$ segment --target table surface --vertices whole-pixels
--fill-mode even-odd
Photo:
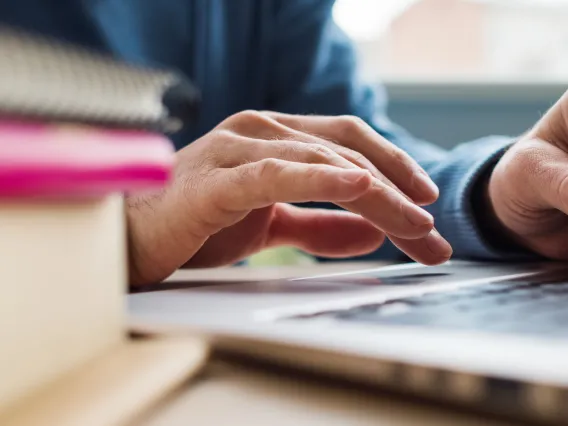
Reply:
[[[407,399],[373,391],[356,388],[280,371],[264,369],[232,362],[212,360],[199,377],[189,383],[162,403],[151,413],[138,422],[136,426],[186,426],[191,424],[200,425],[267,425],[276,426],[293,425],[297,426],[372,425],[407,426],[451,426],[502,426],[516,424],[511,422],[499,421]],[[313,275],[379,267],[381,263],[355,263],[351,262],[300,267],[258,268],[235,268],[181,272],[184,278],[207,279],[260,279],[285,278],[304,275]]]
[[[344,426],[348,425],[359,426],[381,425],[398,426],[507,426],[515,423],[490,419],[441,407],[356,387],[326,383],[298,375],[240,365],[236,363],[212,362],[198,379],[193,381],[162,403],[148,416],[135,426],[229,425],[234,426],[268,425],[273,426]]]

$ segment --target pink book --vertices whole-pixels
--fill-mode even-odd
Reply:
[[[43,123],[0,119],[0,197],[88,197],[104,195],[117,192],[132,192],[162,187],[168,179],[174,162],[173,147],[164,135],[143,131],[104,129],[93,127],[53,123]]]

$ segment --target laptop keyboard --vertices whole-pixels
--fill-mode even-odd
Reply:
[[[332,318],[339,321],[404,326],[420,326],[514,334],[521,334],[563,338],[568,338],[568,282],[555,282],[533,283],[514,281],[507,281],[469,287],[451,291],[430,293],[415,297],[402,298],[385,302],[368,304],[350,308],[296,316],[295,319]]]

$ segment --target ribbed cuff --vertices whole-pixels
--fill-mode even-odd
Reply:
[[[454,257],[493,260],[528,258],[532,257],[520,247],[516,250],[504,251],[490,244],[487,238],[482,234],[478,221],[484,219],[478,210],[475,216],[473,201],[473,192],[478,182],[488,174],[506,150],[514,141],[509,138],[497,137],[482,139],[466,144],[463,149],[459,148],[454,152],[453,161],[450,166],[446,165],[439,173],[433,172],[434,178],[440,186],[441,193],[445,195],[433,207],[433,212],[436,218],[436,225],[441,234],[450,242],[454,249]]]

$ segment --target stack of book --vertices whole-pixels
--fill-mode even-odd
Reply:
[[[161,131],[177,130],[195,109],[196,97],[192,88],[174,73],[145,69],[116,62],[104,56],[11,29],[0,27],[0,405],[0,424],[30,424],[30,398],[45,393],[47,388],[125,343],[124,299],[127,283],[127,260],[126,227],[122,194],[142,190],[158,190],[166,184],[173,164],[173,148]]]

